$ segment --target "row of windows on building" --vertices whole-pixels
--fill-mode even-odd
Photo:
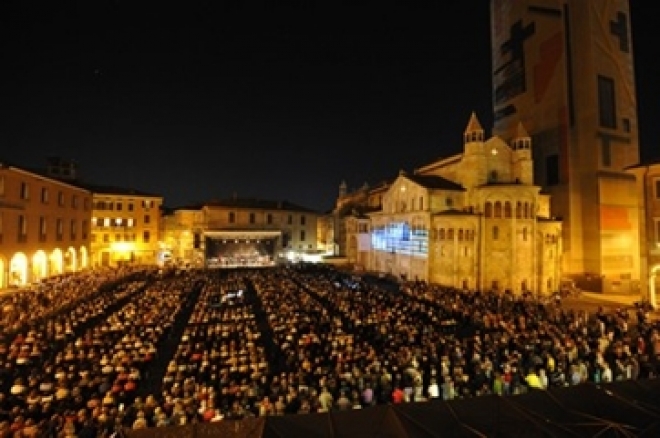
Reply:
[[[27,182],[21,182],[19,189],[19,199],[27,201],[31,200],[31,195],[30,184]],[[48,187],[41,187],[39,194],[39,199],[42,204],[50,204],[50,191]],[[63,190],[57,191],[56,203],[58,207],[67,207],[66,196]],[[80,196],[72,193],[68,206],[74,209],[80,208]],[[5,187],[4,176],[0,176],[0,196],[5,196]],[[84,196],[83,206],[84,210],[89,210],[90,203],[90,199]]]
[[[113,242],[137,242],[137,233],[123,233],[125,234],[115,233]],[[92,243],[99,243],[99,236],[101,236],[100,239],[103,243],[111,243],[111,234],[107,233],[92,233],[91,238]],[[151,240],[151,234],[149,230],[144,230],[141,237],[143,243],[149,243]]]
[[[248,223],[253,224],[257,224],[257,216],[255,212],[250,212],[248,215]],[[237,216],[236,212],[228,212],[228,222],[234,224],[237,220]],[[265,217],[265,222],[270,225],[274,223],[274,215],[271,213],[267,213]],[[288,214],[286,222],[288,225],[292,225],[294,221],[294,215]],[[306,215],[300,215],[300,225],[306,225]]]
[[[92,225],[96,227],[125,227],[129,228],[137,226],[137,219],[133,218],[121,218],[99,217],[93,217],[92,220]],[[151,223],[151,215],[144,215],[143,221],[145,225]]]
[[[80,236],[84,241],[87,237],[88,229],[88,220],[82,220],[79,227],[77,219],[72,219],[68,221],[69,240],[76,240],[78,236],[78,229],[80,229]],[[17,241],[24,244],[28,239],[28,218],[24,215],[17,215]],[[43,216],[39,217],[38,239],[41,243],[47,241],[50,229],[48,219]],[[54,233],[56,242],[64,239],[65,229],[65,219],[56,217],[54,225]],[[3,231],[3,216],[0,212],[0,242],[2,241]]]
[[[476,230],[468,230],[458,229],[456,233],[453,228],[444,229],[442,228],[437,230],[432,229],[431,238],[433,240],[446,240],[453,241],[456,236],[458,241],[474,241],[476,236]],[[556,244],[559,239],[559,235],[545,234],[544,239],[546,244]],[[498,240],[500,236],[500,227],[494,225],[491,229],[491,236],[492,240]],[[520,236],[523,241],[528,241],[530,232],[528,228],[525,227],[521,229]]]
[[[514,214],[513,205],[510,201],[497,201],[495,202],[486,202],[484,213],[485,217],[504,218],[512,218]],[[392,212],[402,212],[420,210],[424,210],[424,197],[410,199],[410,209],[408,209],[408,204],[403,200],[392,203]],[[519,219],[535,218],[534,205],[531,203],[517,201],[515,208],[515,217]],[[656,199],[660,200],[660,177],[654,181],[655,193]],[[454,204],[454,200],[450,197],[445,198],[445,206],[451,208]],[[490,180],[497,179],[496,174],[492,174]],[[473,207],[466,210],[473,211]]]
[[[500,291],[501,288],[499,280],[492,280],[490,290],[493,291]],[[522,292],[529,292],[528,281],[524,278],[520,283],[520,288]],[[461,285],[462,289],[466,291],[470,289],[470,280],[466,279],[461,280]],[[548,289],[552,289],[553,279],[549,277],[546,281]]]
[[[100,200],[93,203],[93,208],[97,210],[107,210],[122,211],[125,203],[118,201]],[[19,199],[29,201],[32,197],[32,192],[30,182],[22,181],[19,187]],[[39,199],[42,204],[50,204],[51,192],[50,187],[41,187],[39,191]],[[58,190],[56,201],[58,207],[67,207],[66,195],[64,191]],[[75,209],[80,206],[80,196],[76,194],[72,194],[68,206]],[[156,206],[155,201],[151,199],[145,199],[139,202],[143,209],[147,210]],[[0,197],[4,197],[6,193],[5,190],[5,176],[0,176]],[[126,207],[127,211],[134,211],[135,207],[135,202],[131,201],[126,203]],[[84,210],[89,210],[90,204],[90,198],[84,197],[83,206]]]
[[[99,200],[94,202],[94,209],[101,211],[123,211],[124,206],[124,202],[118,201]],[[147,210],[155,206],[155,201],[148,199],[146,199],[141,201],[141,207]],[[127,202],[126,205],[126,211],[134,211],[135,207],[134,202]]]
[[[290,231],[285,231],[283,234],[283,246],[286,247],[291,240],[291,235]],[[299,241],[303,243],[306,239],[306,234],[305,230],[300,230],[299,237]]]
[[[377,241],[374,245],[374,250],[379,251],[377,250],[395,253],[417,255],[426,255],[428,252],[428,246],[423,241],[409,242],[403,242],[393,239],[378,243]],[[453,256],[454,254],[451,245],[441,245],[436,248],[437,253],[440,257]],[[457,255],[464,257],[472,257],[475,253],[474,247],[469,246],[463,246],[457,249]],[[547,256],[550,260],[554,257],[554,253],[552,249],[548,249]]]
[[[393,208],[393,212],[402,212],[420,210],[420,211],[424,210],[424,197],[417,198],[414,197],[410,198],[410,210],[408,210],[408,203],[404,200],[400,200],[392,204]],[[451,198],[446,198],[445,202],[447,206],[451,206],[453,202]],[[403,186],[401,190],[405,189]]]
[[[486,202],[485,205],[484,216],[487,218],[512,218],[514,212],[513,204],[509,201],[497,201],[495,202]],[[534,206],[530,203],[524,202],[517,202],[515,206],[515,217],[518,219],[530,219],[535,218]]]
[[[475,241],[476,235],[476,231],[471,229],[438,228],[440,229],[431,229],[431,240],[437,240],[442,241],[447,240],[452,241],[456,239],[459,241]],[[422,226],[413,226],[409,234],[421,238],[425,238],[428,234],[427,230]],[[384,231],[389,228],[390,231],[400,223],[396,223],[389,226],[384,226],[374,227],[373,234],[388,234]],[[545,244],[556,244],[560,236],[548,234],[544,236]],[[498,240],[500,236],[500,227],[494,225],[491,229],[491,239]],[[528,241],[530,232],[525,226],[521,231],[520,236],[523,241]],[[365,223],[364,226],[359,228],[364,232],[368,232],[368,228]],[[660,237],[660,222],[658,222],[658,231]],[[409,240],[404,235],[403,240]]]
[[[441,257],[450,256],[454,254],[452,250],[452,246],[448,245],[442,245],[435,249]],[[472,257],[475,253],[474,248],[467,246],[462,246],[458,252],[458,254],[464,257]],[[553,259],[554,255],[554,251],[552,249],[548,249],[546,254],[549,259]]]
[[[504,210],[504,217],[508,218],[512,217],[512,203],[509,201],[502,202],[498,201],[495,202],[486,202],[485,209],[485,217],[502,217],[502,210]],[[533,218],[533,205],[527,202],[519,202],[516,203],[516,218]],[[415,198],[411,198],[410,203],[410,211],[419,210],[424,210],[424,197],[420,196],[415,204]],[[403,212],[408,211],[408,204],[401,200],[393,204],[395,212]],[[454,199],[448,196],[445,200],[445,206],[449,208],[454,207]],[[471,207],[465,210],[471,212],[475,209]],[[491,179],[496,178],[496,173],[491,175]]]

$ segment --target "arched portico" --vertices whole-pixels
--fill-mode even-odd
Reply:
[[[51,253],[49,257],[50,268],[49,271],[50,275],[59,275],[63,273],[63,253],[59,248],[55,248]]]
[[[10,262],[9,277],[9,285],[14,286],[20,287],[26,285],[28,281],[28,259],[26,255],[21,252],[17,252],[12,258]]]
[[[74,247],[69,247],[64,254],[64,264],[63,268],[64,272],[73,272],[77,271],[77,267],[78,259],[76,251]]]
[[[48,267],[48,259],[46,253],[42,250],[38,250],[32,257],[32,274],[31,281],[35,282],[47,277],[49,274]]]
[[[660,276],[660,264],[654,266],[650,269],[649,288],[649,302],[655,309],[657,306],[657,300],[656,281],[656,277]]]
[[[84,269],[88,268],[89,264],[89,257],[87,248],[83,246],[81,246],[79,252],[79,257],[80,261],[78,266],[78,270]]]
[[[0,289],[8,286],[7,275],[7,264],[5,259],[1,256],[0,257]]]

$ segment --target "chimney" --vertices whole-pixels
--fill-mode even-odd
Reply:
[[[68,159],[64,159],[60,157],[56,156],[52,156],[47,158],[47,174],[48,176],[63,180],[75,180],[77,177],[77,166],[74,160]]]

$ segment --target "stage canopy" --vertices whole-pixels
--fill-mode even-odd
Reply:
[[[281,231],[259,230],[218,230],[218,231],[204,231],[205,245],[205,257],[207,266],[214,267],[263,266],[272,266],[277,258],[277,253],[281,245]]]

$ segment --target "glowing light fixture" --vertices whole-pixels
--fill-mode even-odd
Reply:
[[[112,251],[119,252],[126,252],[134,250],[135,246],[133,243],[129,242],[112,242],[111,247]]]

